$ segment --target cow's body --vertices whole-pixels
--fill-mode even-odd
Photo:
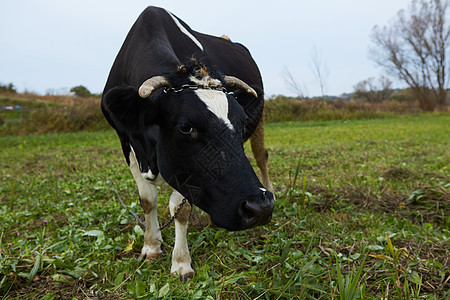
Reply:
[[[103,93],[102,109],[111,126],[117,130],[125,157],[138,186],[142,206],[145,212],[146,227],[141,257],[157,256],[160,252],[161,238],[156,212],[157,194],[156,186],[166,181],[175,189],[170,199],[170,209],[172,216],[184,197],[210,214],[213,222],[222,227],[232,230],[245,229],[269,222],[273,206],[273,195],[261,185],[243,152],[242,143],[251,136],[252,148],[262,173],[264,185],[273,192],[267,172],[267,153],[264,148],[262,115],[263,109],[263,87],[259,70],[245,47],[223,38],[214,37],[193,31],[183,22],[164,9],[149,7],[140,16],[131,29],[114,63]],[[193,275],[186,239],[187,223],[191,207],[186,204],[175,219],[176,237],[172,260],[172,271],[186,278]],[[235,94],[226,93],[225,88]]]

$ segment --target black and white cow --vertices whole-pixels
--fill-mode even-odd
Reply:
[[[176,239],[173,251],[171,272],[176,273],[186,279],[194,276],[186,239],[188,218],[193,204],[209,214],[213,223],[228,230],[241,230],[268,223],[271,218],[274,205],[273,188],[268,176],[267,165],[267,153],[264,147],[263,124],[262,115],[264,102],[262,81],[259,71],[248,50],[243,46],[227,39],[206,35],[194,31],[181,20],[166,10],[149,6],[139,17],[131,29],[111,69],[103,94],[101,107],[105,117],[118,134],[126,160],[139,189],[140,201],[145,213],[145,232],[141,258],[158,256],[161,252],[161,236],[157,215],[157,186],[166,182],[175,189],[170,198],[170,211],[173,216],[185,197],[188,201],[181,209],[175,220]],[[243,150],[243,143],[250,137],[253,152],[258,165],[261,170],[264,186],[259,181]]]

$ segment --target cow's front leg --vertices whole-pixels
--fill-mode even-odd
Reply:
[[[148,259],[155,258],[159,256],[161,252],[161,246],[162,238],[161,233],[159,229],[159,224],[157,214],[157,190],[155,186],[149,184],[149,188],[151,191],[151,198],[140,196],[141,205],[144,209],[145,221],[146,226],[144,236],[144,244],[139,259],[147,258]]]
[[[141,205],[144,211],[146,228],[145,227],[144,240],[144,244],[139,259],[148,258],[148,259],[158,257],[161,252],[161,245],[162,239],[157,216],[157,199],[158,201],[157,187],[153,184],[144,179],[140,171],[138,162],[132,150],[130,153],[130,169],[136,182],[138,187]]]
[[[171,273],[176,275],[178,274],[184,282],[189,279],[193,278],[194,272],[191,265],[191,260],[187,242],[187,231],[188,223],[191,211],[191,207],[187,201],[181,209],[175,219],[175,243],[172,255],[172,262]],[[170,214],[173,216],[181,204],[184,197],[178,192],[175,189],[170,198]]]

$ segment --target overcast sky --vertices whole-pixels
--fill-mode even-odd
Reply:
[[[131,26],[145,7],[152,5],[164,7],[182,19],[194,30],[213,35],[227,34],[233,41],[242,43],[250,50],[262,73],[266,95],[295,95],[285,82],[287,69],[307,96],[321,95],[320,89],[312,71],[312,54],[314,49],[328,70],[325,89],[325,94],[334,95],[353,91],[353,86],[361,80],[382,75],[382,71],[369,59],[370,35],[373,25],[386,25],[399,10],[408,6],[411,0],[286,0],[268,1],[264,0],[190,1],[174,0],[168,1],[120,0],[1,0],[0,5],[0,84],[12,83],[21,91],[26,90],[43,94],[50,90],[64,90],[80,84],[86,86],[91,92],[100,93],[103,89],[111,66]]]

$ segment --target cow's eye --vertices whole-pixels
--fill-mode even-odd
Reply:
[[[183,123],[178,125],[178,130],[183,134],[190,134],[194,132],[194,130],[192,126],[190,124],[186,123]]]

